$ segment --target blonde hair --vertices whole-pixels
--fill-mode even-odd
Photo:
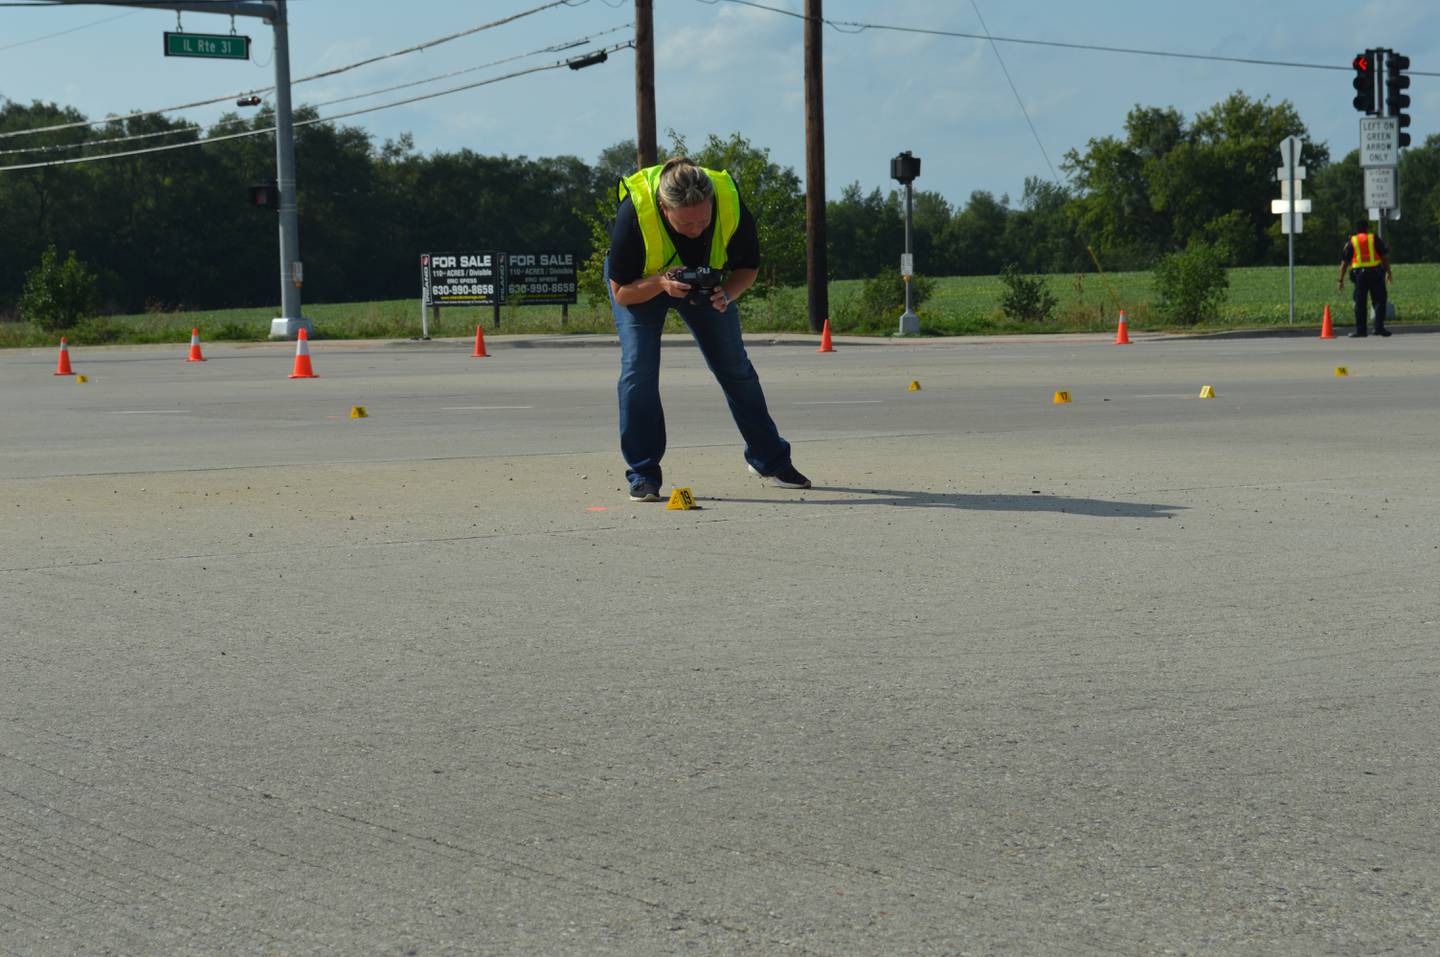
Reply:
[[[715,193],[710,177],[688,157],[676,156],[667,160],[660,175],[657,189],[659,200],[666,208],[677,209],[690,207],[709,202]]]

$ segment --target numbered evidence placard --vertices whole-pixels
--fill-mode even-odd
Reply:
[[[542,252],[538,253],[510,253],[507,258],[505,292],[506,302],[512,304],[577,304],[577,286],[576,254],[566,252]]]
[[[422,293],[424,306],[465,305],[495,305],[505,302],[503,265],[505,253],[492,251],[475,253],[429,253],[421,255]]]

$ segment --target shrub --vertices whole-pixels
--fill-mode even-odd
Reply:
[[[1229,286],[1229,279],[1224,263],[1224,251],[1212,243],[1192,241],[1185,250],[1166,256],[1157,263],[1153,271],[1157,311],[1167,322],[1189,325],[1218,318],[1220,306],[1224,302]]]
[[[109,344],[118,342],[124,337],[125,329],[107,317],[92,316],[81,320],[68,327],[53,327],[69,329],[71,338],[78,344],[93,345]]]
[[[98,279],[71,251],[62,263],[53,243],[43,253],[39,264],[28,272],[18,306],[21,317],[45,331],[69,330],[82,319],[97,314],[99,305]]]
[[[1002,269],[1000,280],[1007,289],[1001,298],[1001,309],[1008,318],[1015,320],[1042,322],[1051,319],[1058,300],[1049,290],[1042,278],[1023,275],[1016,263],[1010,263]]]
[[[837,320],[834,324],[844,331],[876,333],[894,333],[898,328],[898,321],[905,304],[905,282],[898,272],[887,269],[864,282],[858,295],[841,303],[838,309],[833,309]],[[935,279],[918,275],[911,278],[911,309],[918,313],[922,304],[930,298],[935,288]]]

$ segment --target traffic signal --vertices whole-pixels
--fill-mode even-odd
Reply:
[[[1387,113],[1397,119],[1399,132],[1398,147],[1407,147],[1412,140],[1405,128],[1411,124],[1411,117],[1404,111],[1411,105],[1411,97],[1404,91],[1410,86],[1410,78],[1403,73],[1410,67],[1410,59],[1406,56],[1391,52],[1386,56],[1386,101]]]
[[[260,105],[261,101],[261,97],[252,93],[251,95],[243,96],[236,100],[236,105],[242,107],[251,107]]]
[[[1352,83],[1356,93],[1352,102],[1355,109],[1363,113],[1372,115],[1380,113],[1376,101],[1374,84],[1376,60],[1376,51],[1372,49],[1356,55],[1351,63],[1356,73]]]
[[[280,205],[280,192],[274,179],[263,183],[253,185],[248,188],[248,196],[250,205],[257,208],[273,210],[278,210]]]

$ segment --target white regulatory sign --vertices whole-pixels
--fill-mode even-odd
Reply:
[[[1394,117],[1365,117],[1360,119],[1360,165],[1365,168],[1374,167],[1392,167],[1398,165],[1398,119]]]
[[[1364,169],[1364,205],[1372,209],[1393,209],[1398,208],[1396,184],[1396,170],[1392,167],[1372,167]]]

